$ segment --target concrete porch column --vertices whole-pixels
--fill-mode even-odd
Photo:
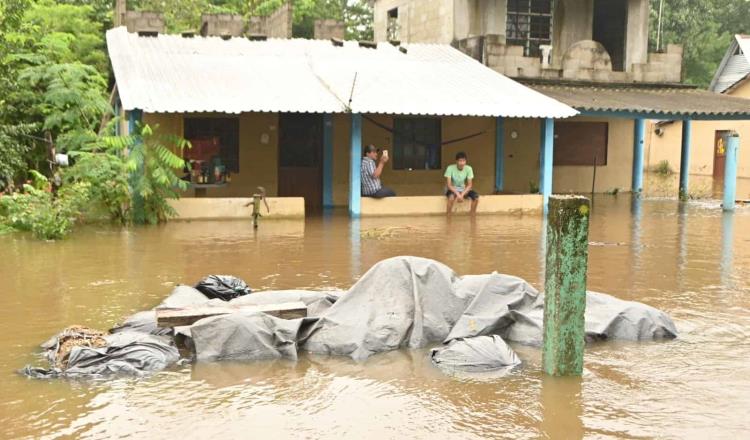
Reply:
[[[679,196],[681,200],[687,199],[688,195],[689,181],[691,140],[692,122],[690,119],[684,119],[682,122],[681,160],[680,165],[679,188]]]
[[[725,155],[725,170],[723,186],[723,211],[735,211],[738,155],[740,142],[739,136],[736,132],[732,132],[728,138]]]
[[[645,121],[642,119],[634,119],[634,145],[632,169],[632,187],[631,189],[634,194],[634,196],[642,191],[643,187],[643,170],[644,150],[645,128]]]
[[[505,159],[504,154],[504,117],[496,117],[495,149],[495,191],[499,193],[503,191],[504,187],[504,178],[505,170],[504,163]]]
[[[554,120],[549,117],[541,121],[540,158],[539,189],[539,193],[543,195],[543,207],[545,215],[548,211],[548,204],[549,198],[552,192],[553,166],[553,154],[554,132]]]
[[[359,114],[351,114],[351,132],[350,155],[349,203],[349,213],[351,218],[359,218],[361,211],[361,174],[362,148],[362,116]]]
[[[323,114],[323,161],[322,165],[323,181],[323,208],[330,208],[334,206],[333,197],[333,162],[334,158],[333,149],[333,119],[331,114]]]

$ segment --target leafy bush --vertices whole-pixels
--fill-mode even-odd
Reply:
[[[46,188],[40,189],[38,180],[35,185],[27,184],[23,185],[23,192],[18,192],[8,195],[0,196],[0,223],[6,228],[12,228],[16,230],[30,231],[39,239],[60,239],[69,233],[73,226],[80,218],[80,213],[89,199],[89,185],[85,183],[77,183],[63,187],[56,194],[51,191],[48,183]],[[42,174],[36,173],[35,177],[37,178]]]
[[[662,160],[654,166],[653,171],[655,173],[664,176],[671,175],[673,172],[669,162],[666,160]]]

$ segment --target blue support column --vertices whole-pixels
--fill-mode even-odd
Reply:
[[[334,206],[333,197],[333,162],[334,158],[333,147],[333,119],[331,114],[323,114],[323,162],[322,166],[323,178],[323,208],[330,208]]]
[[[498,194],[504,190],[504,179],[505,169],[504,164],[505,160],[504,145],[504,118],[500,117],[496,117],[496,123],[495,156],[495,190]]]
[[[361,174],[362,148],[362,118],[360,114],[351,114],[351,134],[350,157],[349,201],[349,213],[351,218],[359,218],[361,211]]]
[[[689,177],[690,165],[691,133],[692,120],[688,119],[682,120],[682,133],[681,156],[680,169],[679,192],[679,198],[685,200],[688,196]]]
[[[548,210],[548,204],[549,198],[552,192],[553,166],[553,153],[554,131],[554,120],[550,118],[545,118],[541,123],[540,162],[539,190],[543,197],[543,207],[545,215]]]
[[[137,164],[136,169],[130,176],[130,181],[129,183],[132,194],[132,218],[134,222],[138,224],[146,222],[144,200],[140,192],[136,191],[136,183],[139,177],[144,171],[144,165],[142,162]],[[142,121],[142,111],[138,109],[133,109],[128,114],[128,135],[133,136],[137,134],[138,128]],[[135,149],[142,148],[142,142],[140,138],[133,145],[131,149]]]
[[[739,135],[734,131],[728,138],[726,147],[724,180],[723,201],[723,211],[734,211],[735,207],[736,195],[737,166],[740,140]]]
[[[631,189],[634,194],[634,196],[642,191],[643,187],[643,169],[644,151],[645,129],[645,121],[642,119],[634,119],[634,142],[632,178],[632,187]]]

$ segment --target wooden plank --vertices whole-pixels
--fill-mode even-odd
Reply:
[[[307,316],[307,306],[302,302],[294,302],[248,306],[215,306],[217,307],[205,306],[180,308],[160,309],[156,309],[157,326],[162,327],[170,327],[191,325],[201,319],[208,317],[236,313],[248,314],[262,312],[283,319],[290,319],[303,318]]]

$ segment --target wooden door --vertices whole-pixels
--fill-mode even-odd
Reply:
[[[306,214],[322,211],[322,161],[323,139],[323,116],[318,114],[292,113],[279,114],[279,145],[278,194],[282,197],[304,197]]]
[[[723,180],[725,171],[726,149],[726,144],[728,139],[729,131],[727,130],[719,130],[715,132],[714,156],[713,171],[713,178],[716,180]]]

